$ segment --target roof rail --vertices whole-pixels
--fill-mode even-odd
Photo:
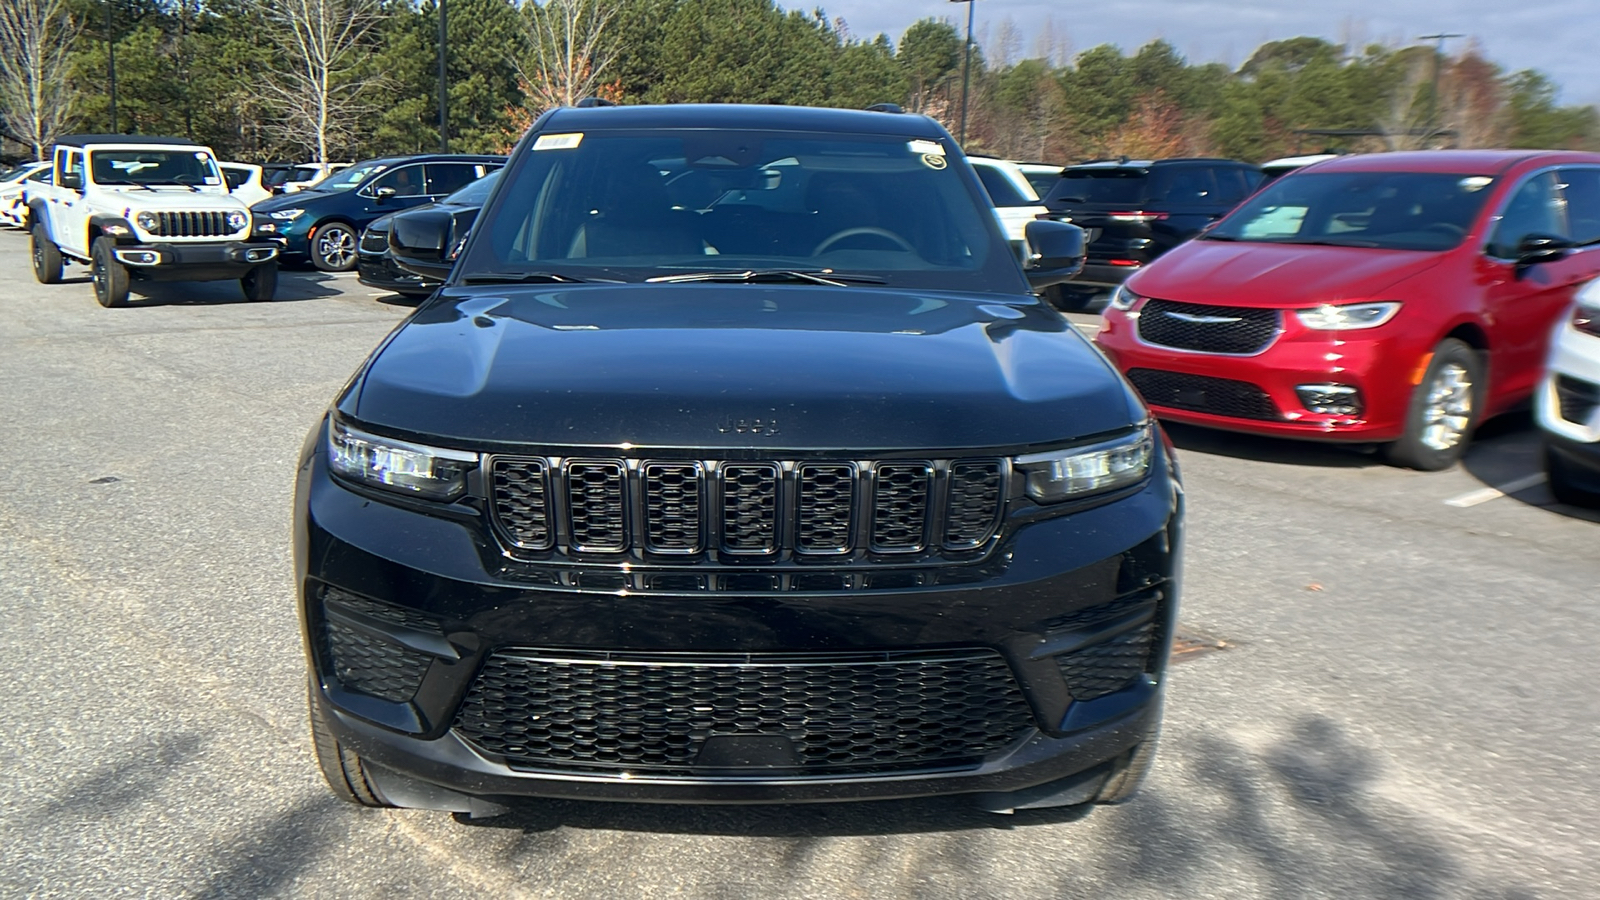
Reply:
[[[866,107],[866,111],[899,114],[905,112],[899,105],[891,103],[878,103]]]
[[[613,107],[619,105],[614,101],[596,96],[590,96],[580,100],[575,104],[576,108]]]

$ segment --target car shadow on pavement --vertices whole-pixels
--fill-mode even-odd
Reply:
[[[1530,411],[1518,411],[1498,417],[1484,424],[1475,435],[1473,444],[1462,461],[1463,468],[1485,486],[1500,489],[1506,486],[1514,487],[1504,495],[1518,502],[1571,518],[1600,523],[1600,510],[1591,510],[1557,503],[1546,482],[1539,478],[1544,472],[1542,439]]]
[[[1037,875],[1056,884],[1049,896],[1095,896],[1108,885],[1146,884],[1165,896],[1209,896],[1230,882],[1275,898],[1347,897],[1470,898],[1474,900],[1528,900],[1534,892],[1521,886],[1499,883],[1470,867],[1466,856],[1442,837],[1457,830],[1455,819],[1431,821],[1424,810],[1394,801],[1380,785],[1380,754],[1359,744],[1344,726],[1322,715],[1304,715],[1266,749],[1256,751],[1220,733],[1207,733],[1181,747],[1168,743],[1144,792],[1121,806],[1022,811],[1010,816],[981,812],[957,798],[787,807],[686,807],[566,802],[541,803],[498,818],[456,821],[476,827],[522,833],[500,850],[507,861],[524,865],[564,844],[547,833],[565,829],[775,838],[787,840],[788,884],[804,884],[837,866],[835,838],[917,834],[925,837],[894,846],[893,868],[904,872],[939,871],[942,896],[988,896],[996,872],[1010,865],[995,833],[1032,828],[1047,846],[1063,842],[1100,847],[1077,865]],[[1181,778],[1201,805],[1177,801],[1165,786]]]
[[[259,302],[246,300],[237,281],[216,281],[212,282],[133,282],[130,306],[166,306],[244,304]],[[280,271],[277,293],[271,303],[305,301],[339,296],[342,292],[335,286],[333,277],[325,273]]]
[[[1162,426],[1180,450],[1272,463],[1330,468],[1365,468],[1385,465],[1371,445],[1330,443],[1270,437],[1214,429],[1174,422],[1163,422]]]

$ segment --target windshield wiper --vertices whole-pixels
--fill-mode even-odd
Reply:
[[[530,272],[526,273],[486,273],[467,276],[462,279],[463,284],[506,284],[529,283],[587,283],[595,280],[550,272]]]
[[[1212,233],[1204,233],[1199,236],[1200,239],[1207,240],[1234,242],[1240,240],[1238,237],[1227,235]]]
[[[153,192],[153,189],[146,183],[127,180],[97,180],[97,184],[108,186],[130,186]]]
[[[1371,241],[1345,240],[1309,239],[1293,239],[1291,240],[1268,240],[1263,242],[1279,244],[1327,246],[1340,247],[1363,248],[1378,248],[1382,246],[1379,242]]]
[[[824,269],[815,271],[793,270],[775,270],[713,271],[657,276],[645,279],[645,283],[733,282],[738,283],[771,283],[798,282],[842,287],[853,283],[884,284],[887,280],[877,276],[841,273]]]

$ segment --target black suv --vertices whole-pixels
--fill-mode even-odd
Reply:
[[[1179,158],[1152,161],[1121,158],[1068,166],[1043,199],[1053,219],[1079,225],[1088,233],[1088,260],[1082,273],[1061,291],[1068,295],[1113,287],[1169,249],[1190,238],[1250,195],[1264,178],[1259,168],[1227,159]]]
[[[1059,223],[1031,222],[1027,271],[1008,248],[976,177],[947,131],[925,116],[768,106],[688,106],[555,109],[540,118],[512,155],[444,285],[374,351],[306,440],[296,483],[295,556],[316,756],[333,790],[349,801],[492,814],[522,796],[711,803],[806,802],[964,793],[993,810],[1124,799],[1152,761],[1178,588],[1181,501],[1171,447],[1116,369],[1029,290],[1070,277],[1081,263],[1082,232]],[[390,240],[397,252],[450,246],[451,218],[398,216]]]

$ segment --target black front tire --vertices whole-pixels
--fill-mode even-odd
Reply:
[[[52,285],[61,283],[63,271],[63,260],[58,247],[50,240],[43,224],[35,224],[31,231],[31,248],[34,271],[37,281],[42,284]]]
[[[240,280],[241,289],[246,300],[259,302],[270,301],[275,297],[278,280],[278,268],[276,263],[268,263],[251,268]]]
[[[1421,381],[1413,391],[1407,411],[1405,431],[1401,438],[1385,447],[1385,458],[1393,465],[1425,471],[1437,471],[1449,468],[1462,457],[1480,419],[1485,390],[1483,357],[1480,353],[1461,341],[1448,337],[1437,346]]]
[[[311,261],[317,269],[327,272],[352,271],[358,263],[357,245],[358,237],[351,227],[340,222],[331,222],[318,227],[309,236]]]
[[[1547,445],[1544,449],[1544,465],[1547,476],[1549,489],[1558,502],[1572,506],[1586,508],[1600,508],[1600,492],[1596,492],[1580,487],[1560,455]]]
[[[105,308],[119,308],[127,306],[130,292],[130,280],[128,270],[115,257],[115,241],[111,238],[103,236],[95,239],[91,249],[91,273],[97,301]]]
[[[342,800],[365,807],[384,808],[393,806],[381,798],[372,785],[361,758],[353,751],[341,745],[333,735],[326,722],[327,715],[320,692],[314,683],[308,683],[308,707],[314,754],[319,767],[332,792]]]

